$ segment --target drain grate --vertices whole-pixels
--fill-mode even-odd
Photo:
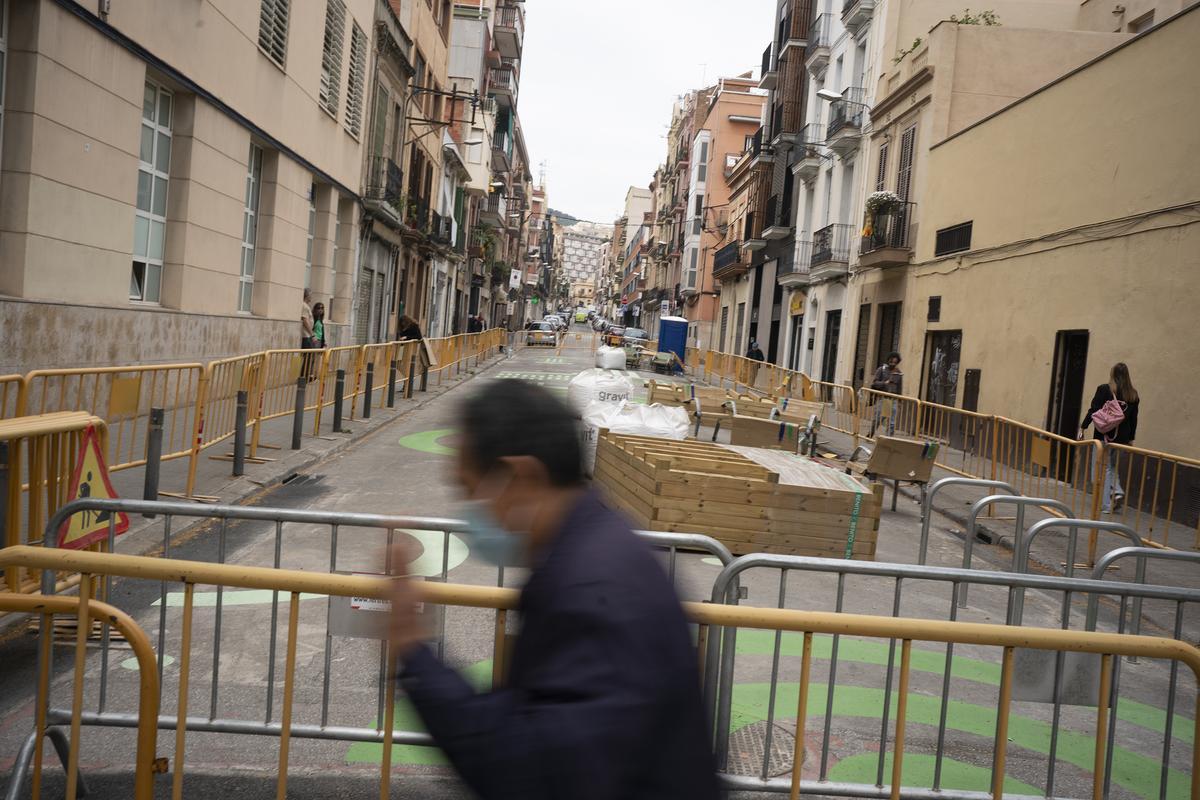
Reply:
[[[727,770],[729,774],[743,776],[761,776],[768,728],[765,720],[743,727],[732,734],[729,743]],[[773,724],[770,747],[771,751],[767,775],[772,777],[788,774],[792,771],[795,740],[795,721],[784,720]]]

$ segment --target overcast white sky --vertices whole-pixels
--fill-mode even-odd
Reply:
[[[526,34],[518,108],[536,182],[543,160],[550,206],[583,219],[609,223],[619,215],[629,185],[648,186],[656,166],[666,159],[666,133],[675,96],[725,76],[737,75],[761,64],[761,54],[772,38],[775,0],[607,0],[601,3],[584,0],[529,0],[526,4]]]

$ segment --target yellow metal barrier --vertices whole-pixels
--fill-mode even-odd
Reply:
[[[197,430],[193,445],[193,451],[189,465],[185,496],[194,497],[197,469],[201,452],[229,438],[235,433],[236,399],[239,391],[245,391],[252,400],[263,368],[264,353],[257,353],[209,362],[205,369],[197,402]]]
[[[0,421],[0,442],[8,446],[8,476],[4,518],[5,546],[27,544],[41,539],[29,537],[28,532],[34,530],[39,538],[48,520],[60,507],[76,498],[68,496],[85,429],[95,426],[101,449],[106,449],[108,434],[104,420],[83,412],[57,412],[48,414]],[[4,571],[4,584],[10,592],[36,592],[39,576],[16,569]],[[107,546],[102,542],[95,548]]]
[[[14,374],[10,375],[0,375],[0,419],[6,419],[18,416],[19,406],[24,394],[24,376]]]
[[[266,351],[260,354],[262,359],[253,393],[249,399],[248,423],[253,429],[250,436],[249,457],[255,458],[260,445],[269,446],[261,441],[263,423],[269,420],[293,414],[296,406],[296,389],[298,378],[306,376],[305,405],[306,410],[315,410],[319,401],[320,384],[316,379],[316,366],[323,358],[320,350],[287,349]]]
[[[825,403],[827,407],[822,423],[824,427],[855,437],[857,444],[858,430],[858,397],[852,386],[819,381],[813,381],[801,373],[796,373],[800,376],[802,388],[801,396],[805,401]]]
[[[918,436],[921,401],[914,397],[895,395],[866,388],[859,391],[858,416],[858,435],[869,441],[874,441],[877,435],[890,435],[912,437]]]
[[[373,408],[382,408],[386,405],[387,383],[392,361],[397,358],[403,345],[398,342],[364,345],[362,358],[363,368],[363,381],[355,396],[361,396],[366,390],[365,376],[367,365],[371,366],[373,371],[372,398],[368,399]],[[401,380],[399,364],[397,365],[397,381]],[[378,401],[374,399],[374,394],[378,394]]]
[[[1126,657],[1159,659],[1186,666],[1200,682],[1200,650],[1181,641],[1167,638],[1000,625],[685,602],[685,611],[706,636],[708,627],[760,629],[803,633],[791,779],[791,798],[799,796],[816,634],[901,641],[898,690],[892,747],[891,798],[901,797],[914,641],[1003,648],[991,776],[993,797],[1002,797],[1007,763],[1009,719],[1013,700],[1015,649],[1100,654],[1100,677],[1095,709],[1092,797],[1105,796],[1110,707],[1113,696],[1115,658]],[[290,595],[281,715],[277,797],[286,798],[296,670],[300,599],[303,593],[345,597],[388,598],[388,581],[374,578],[14,546],[0,552],[0,565],[80,572],[82,605],[86,607],[94,577],[114,576],[155,581],[182,581],[184,593],[177,720],[187,719],[188,693],[187,681],[191,659],[194,587],[198,584],[284,592]],[[421,601],[439,605],[497,609],[497,631],[503,631],[507,612],[515,608],[519,597],[515,590],[425,582],[416,585]],[[1200,800],[1200,695],[1192,719],[1190,797]],[[390,794],[392,724],[384,728],[384,746],[380,769],[380,794],[384,799]],[[174,784],[176,798],[182,793],[186,726],[176,726]],[[394,688],[389,680],[385,720],[394,720]],[[83,655],[77,650],[77,677],[82,677]],[[384,660],[389,670],[395,659],[390,655]],[[139,748],[139,770],[146,763]],[[78,699],[72,733],[78,724]]]
[[[1125,496],[1121,510],[1115,512],[1114,519],[1134,529],[1146,544],[1172,546],[1169,537],[1171,524],[1179,525],[1182,533],[1191,530],[1193,549],[1200,549],[1200,514],[1181,500],[1200,485],[1200,460],[1119,444],[1105,444],[1095,472],[1094,489],[1098,503],[1102,503],[1108,473],[1113,471]],[[1178,549],[1182,541],[1177,541],[1174,546]]]
[[[353,420],[354,408],[353,399],[356,393],[361,365],[362,346],[344,346],[324,350],[320,374],[316,412],[314,416],[313,435],[318,435],[324,411],[335,403],[336,375],[339,370],[343,370],[345,375],[345,384],[343,388],[343,402],[347,404],[344,410],[345,418]]]
[[[109,367],[88,369],[36,370],[25,377],[26,389],[19,415],[35,415],[58,411],[84,411],[107,420],[110,435],[105,454],[109,470],[116,471],[144,465],[150,422],[150,409],[157,407],[165,410],[161,458],[165,460],[191,456],[200,421],[197,407],[205,367],[198,362],[134,367]]]
[[[153,800],[159,699],[159,682],[155,655],[147,635],[125,612],[92,598],[96,586],[90,575],[81,579],[78,597],[0,593],[0,612],[38,614],[45,629],[52,627],[53,614],[73,614],[76,618],[73,690],[68,762],[64,764],[67,800],[75,800],[78,790],[79,761],[82,705],[89,632],[96,621],[111,625],[125,639],[138,663],[139,689],[136,755],[134,769],[134,800]],[[38,674],[38,701],[35,711],[35,742],[31,795],[36,800],[41,793],[49,692],[50,636],[42,637],[39,656],[44,667]]]
[[[1090,479],[1093,459],[1098,456],[1100,444],[1094,440],[1075,440],[1053,434],[1035,427],[1001,417],[993,417],[992,473],[984,477],[1009,483],[1022,495],[1056,499],[1070,507],[1076,516],[1099,518],[1099,495],[1094,491],[1094,481]]]

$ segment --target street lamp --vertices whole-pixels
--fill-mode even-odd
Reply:
[[[840,101],[848,104],[860,106],[864,108],[870,108],[867,104],[845,98],[842,93],[830,89],[824,88],[817,91],[816,95],[820,99],[830,102],[836,102]]]

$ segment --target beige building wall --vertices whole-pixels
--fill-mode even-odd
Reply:
[[[1192,163],[1200,114],[1200,94],[1176,90],[1193,83],[1200,68],[1200,7],[1195,8],[934,148],[928,158],[929,181],[939,189],[924,196],[923,222],[905,310],[906,352],[919,364],[926,329],[962,330],[961,369],[982,368],[979,408],[1037,425],[1046,423],[1057,331],[1088,331],[1089,337],[1083,405],[1115,361],[1126,361],[1142,396],[1137,444],[1144,447],[1200,457],[1200,413],[1191,366],[1200,360],[1200,344],[1195,325],[1200,290],[1200,177],[1181,166]],[[933,259],[935,230],[968,221],[974,224],[969,252]],[[925,323],[928,297],[941,296],[941,321]]]
[[[335,266],[335,227],[356,228],[364,107],[358,137],[347,129],[354,25],[370,36],[372,1],[347,0],[337,117],[317,105],[326,3],[312,0],[292,4],[284,69],[258,49],[259,2],[208,0],[181,6],[147,1],[114,3],[107,22],[163,62],[146,62],[80,17],[47,0],[30,0],[11,7],[9,61],[0,190],[0,314],[27,325],[3,359],[9,369],[206,358],[299,344],[298,314],[308,248],[310,195],[319,207],[313,238],[313,287],[330,308],[333,337],[348,319],[350,283],[335,276],[335,268],[349,273],[355,260],[354,233],[341,237]],[[170,149],[160,302],[140,303],[129,300],[144,88],[148,79],[171,93]],[[263,149],[253,300],[250,314],[237,313],[248,161],[252,141]],[[102,344],[79,320],[115,325],[121,334]]]

